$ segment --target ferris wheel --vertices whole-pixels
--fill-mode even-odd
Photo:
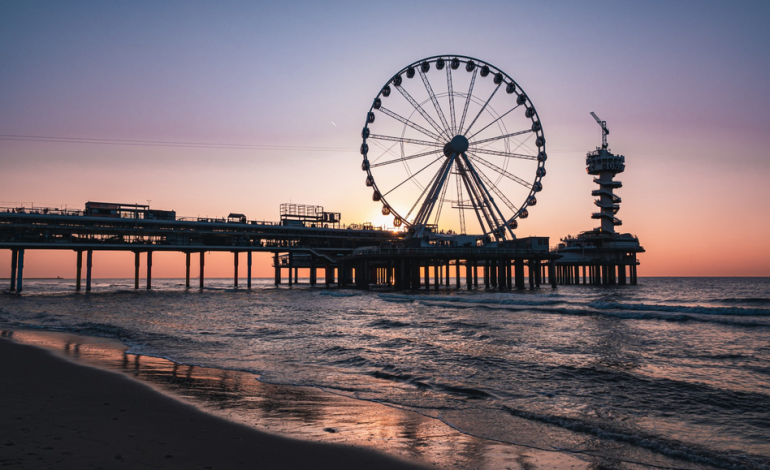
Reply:
[[[362,132],[362,170],[366,172],[366,185],[373,190],[373,200],[382,203],[382,215],[392,215],[394,227],[407,227],[411,236],[421,237],[427,231],[437,231],[440,220],[443,227],[462,233],[481,233],[497,240],[513,239],[518,220],[529,217],[528,207],[537,204],[536,193],[542,190],[541,180],[545,175],[545,139],[540,119],[529,97],[511,77],[491,64],[466,56],[445,55],[431,57],[415,62],[400,70],[386,82],[373,101]]]

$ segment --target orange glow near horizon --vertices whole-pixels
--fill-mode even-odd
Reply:
[[[610,150],[626,156],[626,170],[615,178],[622,181],[619,232],[636,234],[647,253],[640,254],[639,276],[770,276],[770,184],[770,94],[762,93],[770,76],[766,5],[714,5],[694,10],[686,1],[651,6],[632,3],[592,6],[572,1],[553,5],[487,1],[473,13],[484,28],[448,36],[440,21],[415,27],[398,15],[382,17],[376,5],[307,4],[300,7],[248,5],[227,8],[199,5],[188,9],[183,22],[169,5],[116,6],[112,4],[66,5],[62,2],[0,4],[3,101],[0,107],[0,208],[35,200],[35,205],[82,209],[87,201],[151,204],[154,209],[175,210],[178,216],[223,217],[234,211],[254,220],[278,221],[281,202],[314,204],[342,214],[342,223],[393,227],[393,216],[383,216],[361,169],[361,132],[377,93],[399,69],[424,57],[450,53],[474,56],[511,75],[535,107],[547,142],[546,177],[526,220],[520,220],[517,236],[548,236],[553,246],[560,238],[595,228],[592,178],[585,172],[585,154],[601,143],[601,130],[589,113],[594,110],[608,125]],[[32,251],[26,253],[25,277],[74,277],[74,252]],[[134,269],[132,253],[95,252],[94,277],[132,278]],[[153,277],[183,277],[185,265],[182,253],[155,253]],[[231,253],[210,253],[206,262],[206,277],[232,277]],[[457,211],[444,205],[439,229],[459,230]],[[254,277],[273,277],[268,255],[254,257]],[[411,17],[432,17],[436,6],[420,3],[409,6]],[[598,42],[587,25],[605,24],[612,41]],[[0,250],[0,278],[10,275],[10,250]],[[426,74],[436,86],[448,80],[434,67]],[[245,256],[241,257],[240,270],[245,275]],[[456,77],[469,78],[463,67]],[[521,18],[513,30],[508,21]],[[382,23],[371,29],[373,16]]]

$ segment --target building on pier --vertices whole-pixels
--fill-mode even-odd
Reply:
[[[337,258],[350,255],[355,248],[394,242],[403,238],[403,234],[374,228],[370,225],[340,228],[341,214],[323,211],[321,206],[282,205],[280,221],[266,221],[248,220],[244,214],[232,213],[226,218],[179,218],[174,211],[163,211],[136,204],[121,204],[88,202],[84,210],[49,208],[0,208],[0,249],[11,249],[10,291],[21,293],[23,288],[25,253],[31,250],[70,250],[76,253],[76,272],[75,289],[80,292],[85,267],[85,290],[90,292],[94,252],[117,251],[134,253],[134,288],[139,288],[141,257],[145,259],[147,289],[152,287],[152,256],[157,251],[186,253],[186,287],[190,287],[191,257],[195,254],[199,259],[199,287],[204,288],[205,252],[233,252],[234,284],[238,287],[240,254],[246,253],[247,287],[251,287],[252,252],[270,252],[276,261],[276,283],[280,283],[282,268],[288,269],[296,281],[297,270],[305,262],[314,274],[316,267],[327,268],[327,284],[333,284]],[[283,265],[279,258],[288,260]]]
[[[602,128],[602,145],[586,155],[586,169],[588,174],[593,176],[598,188],[592,191],[592,196],[597,198],[593,203],[600,209],[590,217],[600,220],[600,226],[573,237],[569,235],[564,237],[553,252],[562,256],[556,262],[556,279],[559,284],[598,284],[610,285],[617,284],[637,284],[637,254],[645,251],[633,234],[616,232],[615,227],[622,225],[622,221],[616,217],[620,208],[621,198],[613,192],[622,187],[622,183],[614,179],[616,175],[625,171],[625,156],[615,155],[608,149],[607,136],[609,132],[605,121],[600,120],[595,113],[590,113]]]
[[[338,286],[343,287],[352,287],[368,289],[372,286],[392,287],[399,290],[438,289],[442,286],[448,287],[474,289],[478,288],[503,290],[531,288],[536,289],[549,282],[555,288],[555,261],[560,255],[549,252],[547,236],[518,239],[504,246],[447,247],[439,245],[431,247],[414,247],[403,244],[399,246],[365,247],[353,250],[352,254],[338,260]]]

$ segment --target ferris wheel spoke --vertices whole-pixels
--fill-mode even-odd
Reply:
[[[462,133],[462,130],[472,96],[472,92],[475,82],[476,75],[479,67],[475,67],[472,76],[471,81],[469,86],[469,90],[466,96],[466,100],[461,120],[459,126],[457,130],[458,133]]]
[[[394,163],[401,162],[426,156],[430,155],[434,155],[438,153],[443,153],[443,149],[436,150],[430,151],[408,156],[373,164],[370,165],[370,168],[374,168],[383,166],[388,165]]]
[[[436,112],[440,119],[447,137],[451,137],[451,132],[444,113],[439,104],[435,94],[430,84],[426,74],[420,68],[419,73],[436,111]]]
[[[407,221],[415,209],[426,196],[427,191],[434,186],[435,182],[443,172],[443,169],[447,162],[444,162],[441,168],[431,179],[429,183],[425,187],[415,202],[406,215]],[[421,211],[425,204],[424,202],[420,207],[420,211],[418,213]],[[415,217],[415,222],[417,221],[417,217]]]
[[[388,195],[401,186],[407,182],[412,179],[420,173],[427,168],[431,166],[442,158],[444,158],[443,155],[435,159],[419,170],[411,175],[396,186],[384,194],[382,194],[382,198]]]
[[[483,172],[477,172],[487,186],[489,186],[492,190],[497,196],[508,208],[514,214],[519,210],[504,194]]]
[[[469,137],[468,136],[469,141],[471,139],[485,130],[516,109],[521,105],[516,105],[508,111],[498,117],[486,126]]]
[[[456,175],[457,196],[458,198],[457,202],[458,206],[461,230],[460,233],[465,235],[466,231],[465,222],[464,203],[462,189],[462,179],[460,171],[458,166],[458,169]]]
[[[447,73],[447,80],[448,96],[450,108],[451,124],[450,129],[452,133],[456,133],[456,121],[455,108],[454,97],[452,76],[451,71],[451,67],[446,67]]]
[[[414,225],[418,228],[417,236],[421,236],[423,229],[428,222],[447,179],[457,154],[452,154],[442,165],[442,167],[437,174],[430,191],[425,198],[419,212],[415,217]]]
[[[500,88],[503,82],[500,82],[497,86],[479,111],[476,116],[468,127],[462,135],[466,135],[470,130],[481,115],[488,105],[491,100]]]
[[[446,193],[449,186],[449,184],[447,181],[443,186],[440,197],[439,196],[438,202],[436,206],[436,214],[434,218],[434,225],[438,226],[438,224],[442,210],[445,200]],[[451,174],[451,165],[449,170],[449,174]]]
[[[471,146],[478,145],[499,140],[508,138],[534,132],[531,130],[526,130],[507,134],[481,140],[472,142],[470,144]]]
[[[373,139],[390,141],[402,143],[407,143],[425,146],[429,146],[434,147],[440,144],[434,142],[398,137],[372,134],[368,136],[369,139]]]
[[[440,135],[446,133],[441,128],[416,100],[405,90],[403,86],[395,87],[404,97],[415,109],[436,131]]]
[[[382,143],[375,140],[371,142],[378,147],[384,151],[376,159],[370,160],[370,164],[376,163],[376,162],[387,154],[391,154],[392,156],[400,158],[400,155],[392,150],[397,144],[395,143],[387,147]]]
[[[493,225],[488,212],[488,207],[478,190],[473,179],[463,163],[463,159],[458,159],[457,164],[464,184],[479,224],[483,232],[486,232],[485,226],[489,226],[491,230]]]
[[[501,229],[508,229],[509,233],[513,236],[511,229],[507,226],[505,217],[492,196],[488,187],[487,188],[479,174],[471,163],[466,154],[463,154],[464,158],[466,159],[466,163],[475,180],[477,185],[482,189],[485,199],[489,205],[491,218],[494,223],[494,229],[502,236]],[[496,189],[494,185],[489,186]]]
[[[537,160],[537,157],[535,156],[513,153],[491,150],[483,148],[472,148],[473,152],[510,158],[514,158],[526,160]]]
[[[528,189],[532,189],[532,185],[524,180],[501,168],[489,162],[488,161],[469,152],[468,153],[469,159],[479,163],[489,168],[503,176],[527,188]]]
[[[437,141],[443,140],[438,135],[399,115],[382,106],[379,110],[388,116],[428,136],[433,138]]]

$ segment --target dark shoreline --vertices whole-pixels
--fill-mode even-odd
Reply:
[[[151,466],[157,468],[300,468],[357,469],[422,468],[372,451],[345,446],[304,442],[264,433],[211,415],[159,393],[141,383],[121,375],[72,363],[39,348],[0,340],[0,366],[4,383],[0,397],[8,406],[0,407],[2,464],[31,468],[86,468],[94,466],[107,468]]]
[[[0,461],[39,468],[83,468],[86,464],[113,467],[119,454],[123,462],[172,468],[206,468],[195,465],[205,460],[211,468],[253,468],[256,461],[268,468],[375,468],[476,467],[496,468],[501,464],[527,468],[582,468],[588,463],[559,452],[546,452],[491,442],[457,432],[435,419],[374,403],[339,396],[313,388],[262,384],[250,373],[180,365],[164,359],[125,353],[125,346],[113,340],[55,332],[18,330],[3,333],[16,341],[0,341],[0,370],[5,382],[15,384],[0,392],[0,398],[17,405],[0,412],[0,422],[11,423],[0,438],[15,443]],[[218,434],[232,436],[228,444],[207,440],[215,426]],[[79,423],[77,436],[61,432],[75,421]],[[169,450],[159,457],[152,451],[159,441]],[[104,443],[102,447],[91,446],[88,438],[72,440],[87,435]],[[124,417],[132,417],[132,432],[124,430]],[[167,428],[173,424],[193,420],[196,424]],[[116,413],[117,402],[125,411]],[[48,447],[60,452],[44,452]],[[65,444],[78,450],[61,448]],[[250,442],[239,447],[238,442]]]

